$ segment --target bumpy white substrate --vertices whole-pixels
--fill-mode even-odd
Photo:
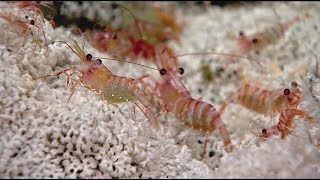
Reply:
[[[14,28],[4,20],[0,19],[0,98],[0,178],[126,178],[291,178],[320,178],[319,121],[319,78],[305,73],[314,71],[315,58],[311,52],[319,53],[319,29],[314,27],[319,25],[319,3],[292,3],[288,5],[278,2],[272,2],[250,7],[246,6],[230,9],[211,8],[200,13],[195,9],[184,13],[184,18],[189,23],[182,35],[181,46],[173,45],[177,52],[192,52],[203,50],[208,43],[206,50],[214,50],[227,53],[234,48],[234,42],[228,34],[237,35],[239,29],[249,33],[302,14],[305,9],[313,16],[306,21],[292,26],[277,44],[266,49],[259,56],[251,55],[270,65],[275,64],[283,66],[283,72],[264,74],[253,64],[243,61],[229,66],[213,84],[203,84],[199,73],[189,73],[199,71],[200,62],[210,59],[217,60],[210,64],[213,68],[223,65],[224,57],[218,56],[199,57],[193,56],[181,58],[181,63],[186,72],[185,83],[195,98],[202,97],[204,101],[209,102],[219,108],[218,102],[239,87],[241,80],[236,71],[241,67],[252,82],[258,82],[261,87],[271,90],[283,86],[288,86],[294,80],[303,86],[303,96],[305,100],[299,108],[315,117],[315,123],[307,123],[302,119],[296,118],[293,134],[283,140],[275,136],[266,141],[259,141],[251,131],[258,132],[263,128],[276,124],[279,116],[272,118],[253,113],[236,104],[230,104],[222,117],[230,133],[235,151],[228,155],[223,151],[221,138],[217,132],[208,137],[209,141],[204,161],[199,161],[205,138],[197,132],[184,127],[171,115],[161,114],[161,126],[159,130],[152,129],[146,117],[138,110],[134,112],[132,103],[125,103],[114,106],[102,101],[98,94],[79,86],[68,103],[69,89],[64,76],[50,78],[33,81],[32,77],[49,74],[72,65],[81,64],[74,53],[65,45],[57,43],[46,48],[41,48],[32,42],[37,32],[33,27],[34,37],[28,34],[25,41]],[[110,68],[113,73],[132,77],[140,77],[144,69],[131,65],[122,65],[105,61],[104,64]],[[44,28],[48,42],[58,40],[71,41],[72,36],[69,29],[59,28],[54,30],[47,21]],[[96,56],[108,56],[98,52],[87,44],[85,50]],[[309,92],[310,79],[313,79],[313,91]],[[10,10],[24,18],[25,13]],[[277,18],[273,12],[272,6],[281,18]],[[1,1],[1,7],[6,4]],[[154,73],[155,77],[159,78],[158,74]]]

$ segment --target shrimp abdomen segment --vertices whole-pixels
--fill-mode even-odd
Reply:
[[[229,136],[229,134],[217,110],[211,105],[207,103],[190,98],[192,97],[188,97],[186,98],[182,98],[177,102],[174,110],[177,117],[182,120],[184,124],[198,130],[202,131],[206,133],[210,133],[212,132],[217,128],[224,142],[225,147],[227,152],[231,152],[231,140]]]
[[[101,93],[104,98],[104,100],[107,100],[109,104],[110,103],[117,103],[128,102],[130,101],[135,102],[138,100],[144,106],[140,108],[139,104],[136,104],[151,122],[153,126],[157,127],[158,125],[158,121],[157,123],[155,112],[152,110],[151,105],[147,99],[143,94],[139,88],[138,84],[137,83],[134,79],[125,77],[117,76],[112,76],[109,81],[102,90]]]
[[[246,85],[239,89],[238,100],[240,104],[247,108],[259,113],[266,114],[268,114],[270,110],[267,103],[270,97],[270,93],[257,87],[251,86],[246,84]]]
[[[132,89],[135,89],[137,85],[134,79],[124,77],[116,76],[112,76],[109,82],[105,84],[104,88],[101,91],[103,98],[109,102],[107,103],[120,103],[125,102],[134,101],[137,99],[135,95],[134,94]]]

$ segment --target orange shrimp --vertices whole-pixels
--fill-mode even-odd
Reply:
[[[247,108],[258,113],[273,116],[279,112],[280,114],[279,122],[277,126],[272,128],[268,131],[269,130],[263,130],[262,134],[259,135],[262,137],[269,137],[270,134],[276,134],[279,130],[282,134],[282,138],[286,137],[289,131],[292,126],[294,116],[299,115],[303,117],[308,120],[313,119],[309,115],[302,111],[297,109],[298,104],[301,102],[301,92],[299,86],[295,81],[291,83],[292,88],[281,88],[270,91],[264,90],[257,87],[246,84],[242,87],[235,93],[230,96],[227,101],[232,101],[236,100],[238,103]],[[221,108],[218,112],[222,113],[228,104],[224,101]]]
[[[75,41],[73,48],[67,43],[62,41],[55,41],[60,42],[67,44],[70,48],[81,60],[83,65],[79,66],[80,67],[74,65],[70,67],[55,73],[35,78],[32,80],[54,76],[58,76],[63,73],[67,75],[67,85],[71,79],[77,82],[70,89],[71,93],[68,100],[68,102],[75,91],[78,84],[80,84],[85,87],[100,94],[104,100],[105,100],[109,103],[121,103],[130,101],[135,103],[138,107],[145,115],[151,122],[154,127],[158,127],[157,117],[155,115],[148,100],[139,88],[137,81],[131,78],[114,75],[112,73],[107,67],[103,65],[101,59],[94,58],[91,54],[87,54]],[[71,74],[65,73],[70,70],[75,70]],[[78,76],[78,79],[73,79],[72,75]],[[143,107],[136,102],[138,101],[141,103]]]
[[[87,30],[85,33],[85,37],[90,44],[95,48],[101,52],[106,52],[111,53],[115,52],[116,54],[117,47],[118,47],[120,43],[118,39],[119,35],[120,37],[122,33],[123,32],[109,28],[105,28],[104,30],[97,30],[91,31]]]
[[[272,44],[274,44],[282,38],[287,30],[289,29],[289,27],[310,17],[310,15],[306,13],[304,16],[300,17],[298,16],[284,23],[280,23],[274,26],[267,28],[262,32],[257,32],[251,35],[247,36],[244,32],[240,31],[239,34],[240,37],[237,40],[237,41],[239,48],[231,52],[230,54],[247,54],[253,51],[257,52],[257,53],[262,50],[268,46]],[[234,61],[236,57],[230,57],[229,60]]]
[[[196,100],[192,97],[187,89],[182,82],[178,74],[183,74],[184,72],[183,68],[179,67],[178,66],[177,60],[172,60],[168,57],[170,56],[166,50],[165,46],[163,44],[156,47],[157,65],[160,70],[162,77],[160,81],[157,81],[155,87],[149,93],[155,93],[159,98],[159,102],[162,108],[168,112],[173,113],[177,119],[181,120],[186,126],[191,127],[202,132],[207,134],[212,132],[216,129],[218,129],[223,141],[225,149],[228,153],[232,151],[231,144],[231,140],[228,132],[217,110],[211,105],[207,103],[200,100]],[[207,142],[206,140],[201,158],[202,160],[205,153]]]
[[[281,133],[281,138],[283,139],[291,132],[293,125],[294,116],[301,116],[308,121],[311,122],[313,121],[313,117],[312,117],[308,115],[304,112],[300,110],[296,109],[283,109],[281,112],[281,113],[278,124],[268,129],[262,129],[262,132],[257,135],[261,138],[266,139],[272,136],[273,135],[279,135],[277,134]]]

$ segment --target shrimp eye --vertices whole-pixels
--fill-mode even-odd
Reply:
[[[267,130],[266,129],[262,129],[262,134],[266,134],[267,132]]]
[[[178,67],[178,73],[182,75],[184,73],[184,69],[180,67],[179,69]]]
[[[296,87],[298,86],[297,82],[293,81],[292,83],[291,81],[291,87],[295,88]]]
[[[30,18],[26,15],[25,18],[26,19]]]
[[[216,154],[212,151],[209,152],[209,157],[212,157]]]
[[[34,20],[30,20],[30,24],[33,25],[35,24],[35,21]]]
[[[167,71],[166,70],[165,68],[161,69],[160,68],[160,73],[161,75],[165,75]]]
[[[283,92],[285,96],[286,94],[286,96],[290,94],[290,90],[289,89],[285,89]]]
[[[239,35],[242,36],[244,35],[243,31],[239,31]]]
[[[116,40],[117,39],[117,35],[115,34],[112,39]]]
[[[87,54],[86,57],[87,60],[91,60],[92,59],[92,55],[91,54]]]
[[[253,40],[252,38],[252,43],[257,43],[258,41],[257,37],[256,39],[255,37]]]
[[[101,59],[97,59],[97,64],[100,65],[102,64],[102,60]]]

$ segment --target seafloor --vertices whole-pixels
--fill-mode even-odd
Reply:
[[[232,38],[242,31],[250,34],[308,12],[312,16],[304,21],[291,26],[280,40],[257,54],[251,53],[247,56],[258,60],[268,68],[261,69],[257,64],[244,60],[231,64],[211,82],[203,82],[200,71],[201,64],[208,63],[213,69],[223,67],[225,57],[214,55],[181,57],[179,60],[185,71],[184,82],[194,98],[199,98],[220,108],[220,101],[239,88],[242,82],[241,70],[251,84],[269,90],[289,86],[293,80],[301,85],[303,102],[297,107],[314,117],[314,122],[310,123],[299,117],[295,118],[293,132],[284,139],[274,135],[266,140],[260,140],[256,135],[264,128],[270,127],[278,122],[279,114],[274,117],[260,115],[234,103],[230,104],[222,116],[232,140],[233,152],[228,154],[224,151],[221,137],[217,131],[207,136],[184,126],[172,114],[160,113],[160,129],[151,128],[145,116],[139,111],[133,111],[133,103],[123,103],[116,106],[102,101],[99,95],[80,86],[68,102],[69,88],[66,84],[65,76],[32,81],[32,77],[49,74],[72,65],[80,64],[75,54],[62,44],[49,45],[49,49],[36,47],[30,38],[21,37],[15,28],[2,19],[0,21],[0,97],[0,178],[7,178],[226,178],[320,178],[320,123],[320,79],[316,75],[316,58],[320,49],[319,23],[320,19],[320,2],[263,2],[223,8],[214,6],[203,7],[191,6],[178,7],[179,17],[187,23],[181,36],[181,42],[171,44],[177,53],[205,51],[229,52],[237,46]],[[139,77],[148,70],[129,64],[120,64],[115,62],[106,61],[102,62],[115,74],[135,78]],[[71,38],[80,39],[71,33],[71,29],[60,27],[53,29],[47,21],[44,28],[48,42],[56,40],[71,41]],[[86,50],[97,56],[105,56],[86,43]],[[204,141],[208,138],[207,152],[203,160],[200,160]],[[5,2],[1,2],[1,12],[8,11]],[[75,5],[69,11],[77,11],[79,7]],[[158,78],[157,72],[148,72]],[[85,2],[82,9],[90,7]],[[91,10],[100,6],[90,6]],[[11,8],[11,12],[19,11]]]

